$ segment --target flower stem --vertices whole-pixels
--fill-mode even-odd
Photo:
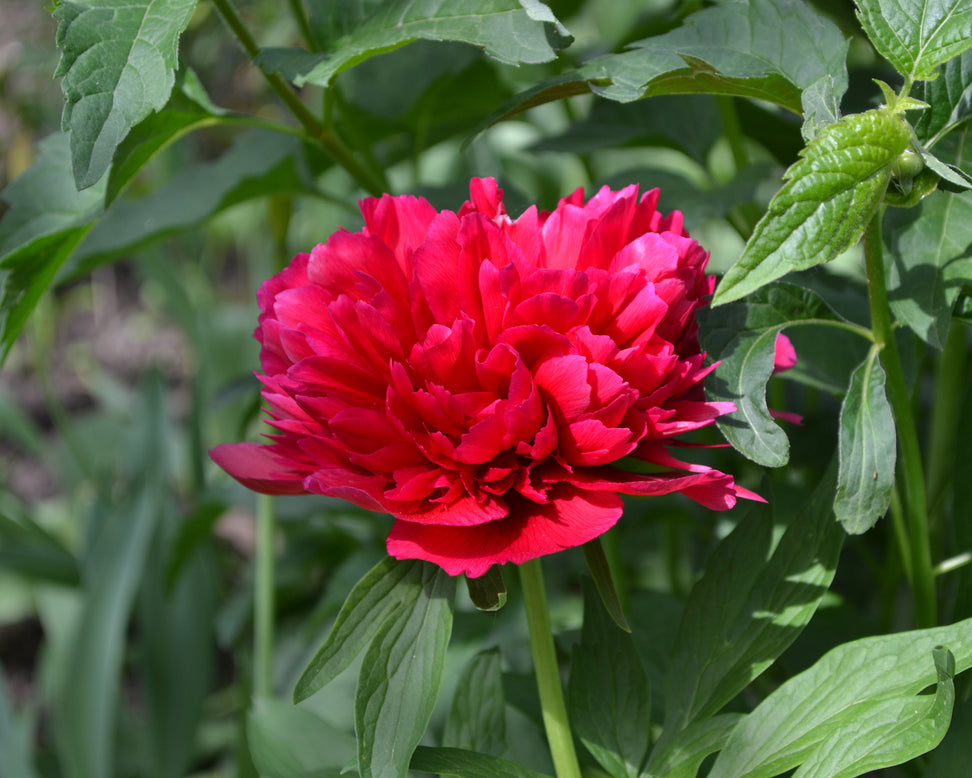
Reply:
[[[580,778],[581,774],[570,730],[556,657],[540,559],[532,559],[519,566],[535,671],[538,686],[544,724],[557,778]]]
[[[322,146],[334,160],[364,189],[373,195],[379,195],[388,189],[387,185],[382,176],[362,165],[330,128],[326,127],[315,117],[288,83],[279,74],[266,72],[260,69],[270,86],[308,133],[309,138]],[[229,0],[212,0],[219,13],[251,59],[255,59],[261,52],[258,45]]]
[[[273,498],[259,493],[257,500],[255,569],[254,582],[254,662],[253,689],[254,697],[265,697],[270,695],[272,688],[272,658],[274,638],[275,521]]]
[[[887,377],[887,392],[895,422],[899,453],[899,472],[905,517],[908,530],[916,620],[918,627],[931,627],[937,623],[937,604],[931,556],[926,490],[921,453],[909,396],[894,336],[885,283],[881,227],[883,210],[877,213],[868,224],[864,237],[864,250],[873,333],[875,342],[880,349],[880,358]]]

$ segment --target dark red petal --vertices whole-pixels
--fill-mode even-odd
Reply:
[[[213,461],[231,476],[249,489],[265,494],[276,495],[294,495],[307,493],[302,483],[306,473],[280,464],[273,454],[275,447],[253,443],[222,444],[210,450],[209,454]]]

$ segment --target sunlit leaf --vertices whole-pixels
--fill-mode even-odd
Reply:
[[[770,203],[767,212],[757,225],[740,258],[727,272],[718,286],[712,302],[717,305],[739,299],[766,284],[792,271],[801,270],[830,261],[857,242],[880,205],[891,176],[893,162],[909,146],[910,127],[899,117],[885,110],[872,110],[850,116],[820,133],[803,151],[800,159],[784,173],[785,184]]]
[[[809,669],[786,681],[737,726],[715,764],[708,778],[772,778],[807,761],[826,767],[829,759],[839,758],[842,750],[848,755],[849,772],[842,772],[830,761],[831,772],[798,774],[802,778],[812,775],[840,776],[846,778],[905,761],[934,747],[944,734],[948,724],[951,670],[935,652],[942,646],[954,656],[955,674],[972,667],[972,619],[948,626],[861,639],[835,647]],[[927,687],[939,683],[936,695],[919,694]],[[873,730],[869,723],[874,721],[883,734]]]
[[[53,13],[58,22],[57,43],[63,54],[54,76],[61,77],[66,100],[61,127],[70,134],[74,178],[78,187],[83,189],[96,183],[107,170],[117,147],[133,127],[152,112],[164,107],[172,89],[177,62],[179,37],[188,24],[197,0],[88,0],[84,2],[60,2]]]
[[[866,360],[853,374],[841,408],[838,447],[840,464],[836,494],[833,505],[835,515],[849,534],[860,534],[875,524],[887,511],[893,491],[896,448],[895,422],[885,392],[885,375],[875,352],[871,352]]]
[[[857,0],[858,16],[869,38],[879,53],[895,66],[902,75],[911,80],[924,80],[934,78],[937,67],[972,47],[972,8],[966,0]]]
[[[391,50],[417,39],[464,42],[482,48],[490,57],[509,64],[546,62],[556,57],[556,47],[561,48],[570,42],[569,35],[544,4],[536,0],[388,0],[382,3],[370,3],[351,12],[337,12],[339,22],[334,29],[344,33],[327,54],[314,54],[296,49],[267,48],[262,51],[256,62],[266,71],[279,73],[298,85],[310,83],[326,87],[337,73],[372,56]]]
[[[697,721],[680,731],[672,738],[659,743],[643,773],[641,778],[696,778],[700,767],[705,758],[721,749],[738,723],[745,717],[740,713],[724,713]]]

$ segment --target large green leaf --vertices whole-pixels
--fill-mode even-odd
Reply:
[[[697,721],[680,731],[672,738],[667,740],[652,753],[650,761],[641,775],[645,778],[696,778],[701,763],[711,754],[720,750],[725,744],[733,730],[745,716],[737,713],[725,713]]]
[[[935,661],[934,652],[943,645],[954,657],[956,674],[972,667],[972,618],[949,626],[862,639],[835,647],[809,669],[785,682],[738,725],[718,758],[708,778],[770,778],[804,763],[827,765],[826,759],[838,757],[842,748],[852,758],[847,764],[854,765],[861,758],[862,772],[899,763],[932,748],[944,734],[949,719],[939,695],[948,693],[941,660]],[[891,733],[890,741],[867,724],[873,720],[891,729],[899,722],[903,727]],[[938,682],[940,687],[936,696],[922,696],[921,691]],[[876,763],[866,761],[870,744],[875,746]],[[850,776],[861,774],[840,772],[830,763],[834,770],[821,775]]]
[[[570,718],[575,734],[606,771],[616,778],[637,778],[650,744],[651,720],[650,692],[647,677],[630,635],[622,630],[607,612],[593,583],[585,580],[584,603],[584,619],[580,642],[574,650],[568,689]]]
[[[718,305],[738,299],[787,273],[830,261],[857,242],[879,207],[890,180],[894,161],[909,146],[911,131],[904,119],[882,108],[852,115],[824,130],[801,152],[801,158],[784,173],[785,184],[770,202],[767,212],[757,225],[740,258],[727,272],[717,288],[712,303]]]
[[[591,91],[609,99],[625,102],[656,95],[686,93],[724,94],[755,98],[775,103],[801,115],[808,113],[803,97],[804,90],[811,90],[813,112],[819,112],[823,104],[835,106],[848,85],[845,63],[848,42],[836,26],[799,0],[730,0],[690,15],[684,25],[662,35],[637,41],[626,51],[595,58],[572,73],[561,75],[513,98],[492,120],[498,119],[539,104]]]
[[[894,473],[896,454],[896,440],[894,419],[885,392],[885,375],[878,359],[878,351],[872,350],[865,361],[853,374],[841,408],[840,416],[838,449],[840,462],[836,494],[833,505],[835,515],[849,534],[859,534],[871,528],[887,511],[894,487]]]
[[[909,80],[925,80],[934,78],[937,67],[972,47],[972,7],[967,0],[857,0],[858,16],[869,38],[877,50]]]
[[[948,732],[942,742],[929,757],[926,775],[930,778],[965,778],[968,772],[969,762],[968,745],[972,740],[972,698],[956,704]]]
[[[413,751],[424,735],[435,705],[445,666],[445,656],[451,634],[456,580],[431,563],[418,562],[420,578],[417,586],[418,596],[396,608],[382,624],[364,655],[356,689],[355,706],[355,730],[357,738],[357,764],[361,778],[405,778]]]
[[[673,649],[666,692],[665,741],[694,722],[712,716],[756,678],[794,641],[813,615],[833,579],[845,533],[830,512],[836,467],[832,466],[807,505],[792,520],[776,547],[772,549],[773,521],[768,509],[754,508],[717,549],[691,593]],[[654,759],[662,757],[665,750],[660,743]]]
[[[62,119],[62,128],[70,133],[74,178],[79,190],[95,184],[109,168],[116,148],[135,125],[151,113],[164,106],[172,89],[177,65],[179,37],[188,24],[197,0],[88,0],[84,2],[62,2],[55,7],[54,16],[59,22],[56,41],[63,54],[54,76],[61,76],[66,102]]]
[[[948,61],[942,68],[938,78],[922,84],[921,99],[930,106],[924,111],[915,126],[916,132],[926,146],[930,146],[956,126],[972,117],[972,50],[966,50],[963,54]]]
[[[79,571],[77,561],[71,552],[57,539],[27,516],[18,522],[0,514],[0,569],[14,573],[25,578],[75,587],[79,582]]]
[[[955,302],[964,289],[972,288],[972,258],[968,249],[972,242],[972,193],[936,192],[911,209],[889,209],[884,220],[884,239],[891,252],[886,267],[889,301],[896,318],[909,327],[922,339],[939,349],[943,346],[947,335]],[[943,158],[966,168],[972,163],[972,127],[966,125],[949,134],[935,149]]]
[[[788,461],[789,443],[784,432],[773,419],[766,405],[765,386],[773,372],[776,338],[783,329],[794,324],[833,323],[843,321],[815,292],[788,284],[778,283],[755,291],[744,303],[703,312],[700,333],[702,343],[711,357],[719,360],[719,366],[706,382],[707,394],[710,400],[735,402],[736,411],[721,417],[718,423],[721,431],[735,448],[751,459],[766,466],[779,467]]]
[[[5,679],[5,672],[0,664],[0,753],[3,757],[4,778],[36,778],[37,774],[33,766],[33,735],[31,717],[27,714],[18,715],[15,709],[12,696]]]
[[[494,756],[455,748],[436,748],[421,746],[415,749],[410,765],[413,770],[458,778],[550,778],[546,775]]]
[[[398,610],[411,608],[422,592],[423,564],[416,561],[400,562],[391,557],[386,557],[367,573],[354,587],[343,604],[330,634],[300,678],[294,692],[294,701],[299,702],[315,693],[345,669],[361,651],[369,645],[379,630]]]
[[[381,3],[370,3],[346,14],[342,13],[337,30],[345,32],[327,54],[313,54],[297,49],[268,48],[262,51],[256,61],[265,71],[279,73],[299,85],[311,83],[326,87],[337,73],[374,55],[388,51],[418,39],[465,42],[481,48],[491,57],[508,64],[547,62],[556,57],[556,47],[561,48],[570,42],[570,36],[545,5],[537,0],[387,0]]]
[[[500,756],[506,749],[506,734],[505,701],[502,682],[501,655],[497,647],[478,652],[467,665],[456,687],[442,739],[442,746],[457,748]]]
[[[40,297],[53,281],[58,271],[90,228],[101,209],[104,197],[104,186],[97,186],[79,193],[73,183],[67,135],[55,134],[40,142],[38,160],[3,191],[3,199],[11,206],[0,222],[0,360],[6,356]]]

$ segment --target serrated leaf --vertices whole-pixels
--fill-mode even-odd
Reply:
[[[62,118],[62,129],[70,133],[74,178],[79,190],[91,186],[107,171],[117,147],[133,127],[152,112],[164,107],[172,89],[177,65],[179,37],[188,24],[197,0],[89,0],[83,3],[61,2],[53,12],[59,23],[56,41],[63,54],[54,76],[61,77],[66,102]]]
[[[446,651],[451,633],[456,580],[431,563],[417,562],[420,576],[418,597],[394,610],[382,624],[363,658],[355,694],[355,730],[357,738],[357,764],[361,778],[405,778],[413,751],[423,737],[435,705],[444,670]]]
[[[972,117],[972,50],[968,50],[945,63],[936,79],[921,83],[921,99],[931,106],[921,116],[915,126],[916,134],[926,146],[932,146],[942,137],[958,125]]]
[[[776,547],[772,549],[772,518],[767,510],[754,508],[716,550],[700,580],[692,590],[674,645],[666,690],[665,740],[693,723],[712,716],[756,678],[792,643],[810,620],[832,582],[844,537],[843,529],[832,519],[831,506],[836,473],[833,464],[816,490],[810,503],[792,520]],[[660,742],[656,748],[659,758],[665,750]]]
[[[959,193],[936,192],[911,209],[889,209],[885,216],[883,227],[885,242],[889,248],[889,260],[885,264],[889,302],[897,320],[905,324],[930,345],[941,348],[947,335],[953,308],[961,293],[963,285],[972,285],[972,259],[967,248],[972,244],[972,191]],[[935,149],[941,157],[965,167],[972,165],[972,129],[967,125],[946,136]]]
[[[850,384],[841,407],[838,438],[839,468],[836,494],[833,505],[835,516],[849,534],[860,534],[871,528],[886,512],[889,507],[894,486],[894,472],[896,456],[896,439],[894,418],[885,393],[885,375],[875,351],[871,351],[866,360],[852,374]]]
[[[784,173],[785,184],[770,202],[767,212],[757,225],[740,258],[727,272],[718,286],[711,304],[717,305],[736,300],[791,271],[801,270],[830,261],[857,242],[880,205],[891,176],[893,162],[908,147],[911,137],[910,127],[900,118],[884,110],[872,110],[850,116],[824,130],[801,152],[800,159]]]
[[[652,757],[642,774],[643,778],[696,778],[700,767],[705,758],[721,749],[738,723],[745,717],[741,714],[733,713],[725,713],[695,722],[682,730],[652,753]]]
[[[118,198],[78,248],[69,269],[71,277],[85,273],[100,265],[124,255],[152,241],[203,223],[214,214],[247,200],[288,193],[317,194],[310,175],[309,150],[293,138],[271,132],[258,130],[241,136],[227,152],[216,161],[197,164],[183,169],[164,185],[151,193],[136,199]]]
[[[327,54],[313,54],[296,49],[267,48],[262,51],[255,62],[266,71],[280,74],[299,86],[308,83],[326,87],[337,73],[374,55],[389,51],[417,39],[464,42],[482,48],[490,57],[509,64],[548,62],[556,56],[556,47],[561,48],[570,42],[569,34],[552,15],[548,8],[536,0],[388,0],[379,4],[371,3],[341,22],[340,28],[349,29]]]
[[[608,773],[616,778],[637,778],[651,741],[651,714],[650,693],[646,675],[630,635],[621,630],[606,611],[593,584],[584,580],[584,618],[580,642],[574,651],[568,688],[569,716],[575,733],[588,750]]]
[[[514,97],[489,120],[490,124],[533,106],[590,91],[620,103],[665,94],[696,93],[732,95],[771,101],[801,115],[804,108],[801,93],[814,85],[818,105],[837,103],[847,87],[845,60],[848,42],[836,26],[798,0],[731,0],[690,15],[682,26],[661,35],[634,42],[627,51],[595,58],[572,73],[560,75]]]
[[[788,461],[789,443],[785,434],[769,413],[765,397],[765,386],[773,372],[776,338],[783,329],[790,325],[843,320],[815,292],[785,283],[778,283],[755,291],[743,304],[702,312],[700,334],[703,345],[710,356],[719,360],[719,365],[706,381],[707,395],[711,401],[730,401],[736,404],[737,410],[718,419],[719,428],[733,447],[749,458],[765,466],[778,467]]]
[[[506,750],[506,733],[505,700],[502,682],[501,658],[498,647],[478,652],[467,665],[457,685],[447,719],[442,740],[442,746],[462,749],[499,756]]]
[[[415,749],[411,762],[411,769],[420,772],[451,776],[458,778],[550,778],[550,776],[494,756],[453,748],[437,748],[420,746]]]
[[[859,18],[869,39],[878,51],[908,80],[926,80],[934,78],[937,67],[972,47],[972,8],[966,0],[856,0]]]
[[[294,693],[294,702],[298,703],[313,694],[340,674],[371,641],[382,627],[397,611],[410,609],[422,593],[423,563],[416,561],[401,562],[387,556],[368,572],[352,589],[338,615],[330,634],[298,681]]]
[[[255,765],[263,778],[339,778],[346,763],[353,758],[355,751],[355,740],[346,733],[338,731],[312,711],[275,698],[258,697],[254,701],[246,720],[247,742]]]
[[[771,778],[809,760],[822,749],[826,752],[838,745],[854,748],[858,735],[863,729],[865,741],[858,746],[862,751],[875,736],[866,725],[871,716],[904,715],[909,709],[924,714],[910,721],[926,745],[933,739],[921,734],[922,728],[938,729],[922,722],[936,713],[934,697],[921,697],[920,692],[940,679],[940,671],[932,656],[937,647],[944,647],[953,655],[956,674],[972,667],[972,618],[949,626],[861,639],[834,648],[807,670],[783,683],[737,726],[715,764],[708,778]],[[907,696],[911,706],[900,705],[895,715],[893,706]],[[881,767],[897,763],[885,761]],[[902,745],[912,742],[910,735]]]

